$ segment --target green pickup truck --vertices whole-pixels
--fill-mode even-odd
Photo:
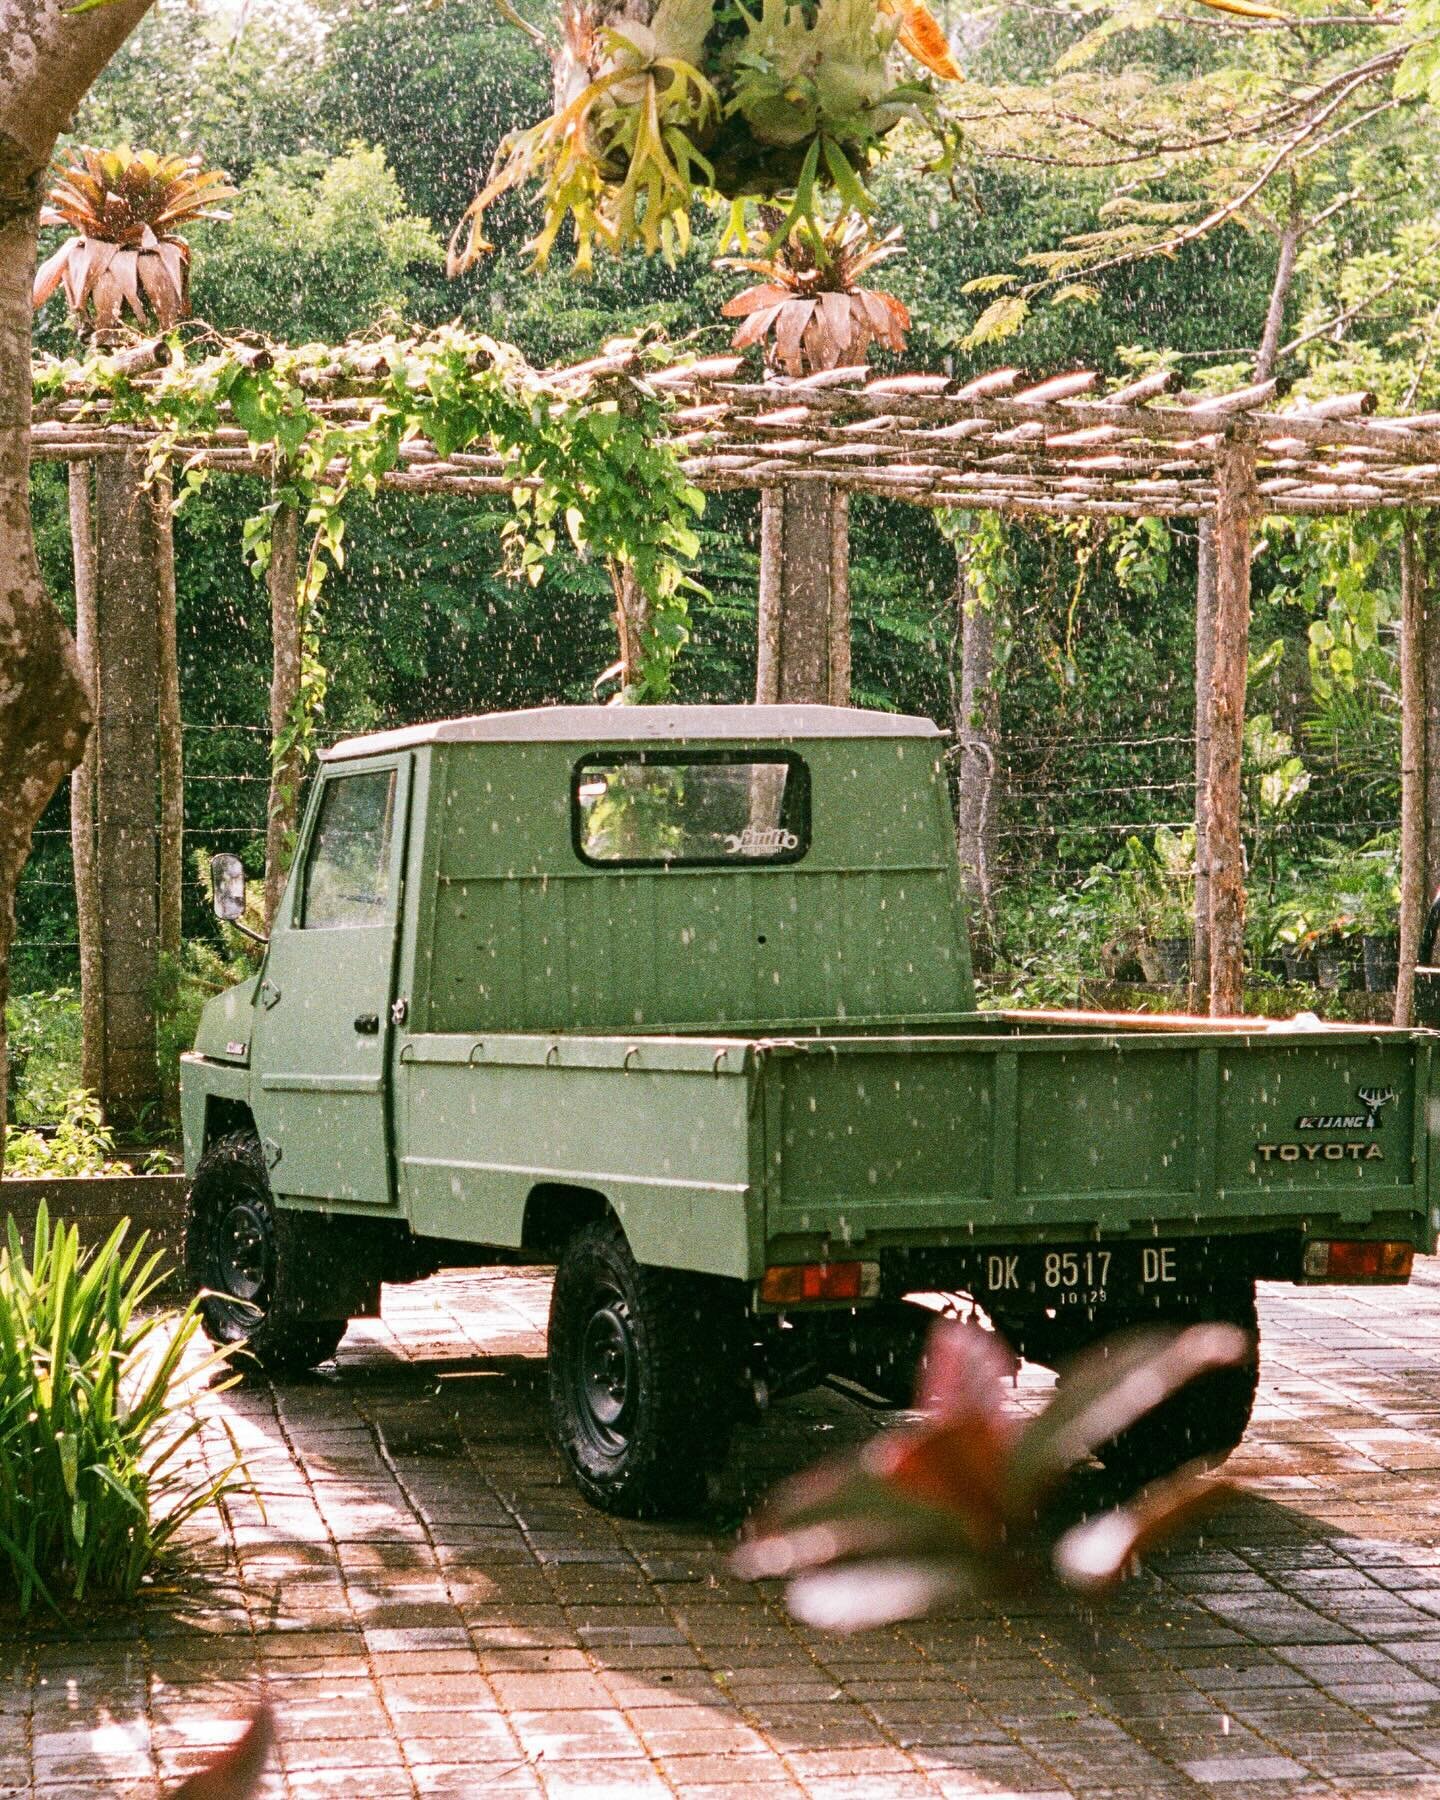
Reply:
[[[292,875],[256,976],[209,1003],[181,1079],[189,1203],[186,1256],[210,1334],[280,1371],[332,1355],[352,1318],[377,1312],[381,1285],[460,1265],[554,1262],[548,1362],[554,1432],[578,1486],[596,1504],[627,1514],[681,1509],[697,1499],[745,1409],[831,1378],[903,1404],[934,1308],[977,1305],[1023,1355],[1051,1363],[1119,1325],[1212,1318],[1254,1325],[1255,1280],[1399,1282],[1434,1244],[1432,1034],[1369,1026],[976,1012],[941,735],[928,720],[822,707],[555,708],[448,721],[351,740],[328,752],[308,806]],[[1255,1367],[1215,1375],[1112,1448],[1143,1477],[1194,1453],[1223,1456],[1247,1428]],[[235,920],[245,904],[238,861],[216,858],[216,911]]]

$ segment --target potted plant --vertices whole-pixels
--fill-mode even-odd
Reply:
[[[1193,828],[1176,831],[1160,826],[1149,846],[1133,836],[1127,843],[1126,860],[1133,874],[1141,937],[1139,956],[1148,981],[1171,986],[1189,979],[1193,910],[1195,836]]]
[[[1398,977],[1398,913],[1399,907],[1398,840],[1396,834],[1388,832],[1357,848],[1335,845],[1324,861],[1330,916],[1327,927],[1322,931],[1317,952],[1317,969],[1321,986],[1355,986],[1361,977],[1368,992],[1391,991]]]

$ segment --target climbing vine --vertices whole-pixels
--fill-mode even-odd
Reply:
[[[669,359],[664,344],[636,339],[627,372],[569,385],[531,369],[517,349],[452,325],[424,339],[385,339],[336,347],[209,344],[204,353],[187,355],[182,333],[172,334],[170,366],[143,376],[131,375],[111,356],[46,360],[37,366],[34,387],[37,413],[69,401],[67,416],[142,426],[152,433],[151,466],[172,462],[180,474],[178,506],[209,474],[186,443],[224,428],[241,430],[251,451],[271,453],[276,473],[268,500],[245,522],[243,551],[258,577],[269,566],[274,520],[282,505],[296,507],[309,538],[296,591],[301,623],[301,677],[293,715],[272,746],[273,765],[310,758],[328,684],[322,651],[322,596],[328,573],[344,567],[345,506],[357,494],[373,497],[408,443],[428,438],[441,458],[481,449],[499,455],[510,486],[511,514],[503,532],[504,565],[515,579],[538,583],[562,541],[631,574],[646,602],[645,622],[625,699],[659,701],[671,693],[673,665],[688,639],[688,600],[701,589],[686,570],[700,547],[694,527],[704,501],[661,434],[668,401],[646,378]],[[343,410],[322,410],[322,403],[350,395]]]

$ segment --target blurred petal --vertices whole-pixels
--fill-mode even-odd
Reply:
[[[1180,1330],[1148,1329],[1118,1335],[1083,1353],[1067,1365],[1050,1406],[1027,1426],[1017,1447],[1012,1473],[1016,1517],[1026,1517],[1065,1473],[1201,1374],[1242,1364],[1254,1349],[1250,1335],[1237,1327],[1225,1324],[1202,1324]]]
[[[1187,1469],[1149,1487],[1137,1501],[1074,1526],[1054,1546],[1053,1563],[1057,1574],[1066,1584],[1089,1594],[1109,1591],[1144,1552],[1199,1522],[1239,1497],[1232,1483],[1204,1478]]]
[[[787,1604],[798,1621],[811,1627],[841,1633],[857,1632],[916,1618],[949,1601],[978,1592],[978,1585],[964,1562],[957,1558],[937,1558],[924,1561],[875,1559],[835,1565],[798,1576],[786,1589]]]

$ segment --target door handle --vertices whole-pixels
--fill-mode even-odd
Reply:
[[[357,1033],[364,1035],[378,1035],[380,1026],[379,1016],[375,1013],[365,1013],[357,1016],[354,1021],[354,1027]]]

